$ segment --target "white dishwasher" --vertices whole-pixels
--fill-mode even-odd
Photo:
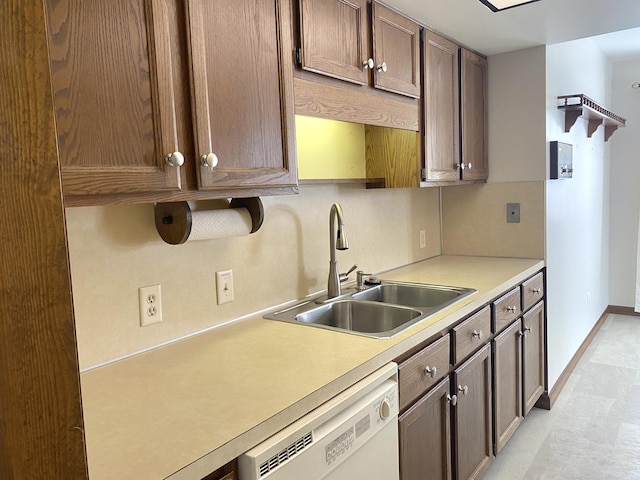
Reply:
[[[397,364],[390,363],[360,381],[238,458],[239,480],[399,480],[398,442],[398,409]]]

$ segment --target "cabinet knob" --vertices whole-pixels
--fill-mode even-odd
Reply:
[[[466,166],[464,163],[460,163],[462,164],[459,164],[459,168],[462,170],[463,170],[467,167]]]
[[[468,387],[467,385],[463,386],[462,385],[458,385],[458,391],[462,393],[462,394],[466,396],[468,392]]]
[[[539,294],[541,293],[541,289],[539,288],[532,288],[531,291],[533,294]]]
[[[374,61],[371,57],[363,62],[363,70],[372,69],[374,68]]]
[[[516,313],[517,308],[514,306],[507,306],[506,309],[507,312],[510,313]]]
[[[184,163],[184,157],[182,153],[177,151],[176,152],[170,153],[165,156],[165,163],[170,166],[173,167],[179,167],[183,165]]]
[[[387,72],[387,66],[386,62],[383,62],[377,66],[377,71],[380,72]]]
[[[532,330],[532,328],[528,326],[525,326],[524,331],[525,333],[533,331]]]
[[[432,367],[426,366],[424,370],[424,372],[426,376],[430,376],[431,378],[435,378],[437,374],[437,369],[436,367]]]
[[[457,403],[457,395],[453,395],[447,394],[446,399],[451,405],[455,407]]]
[[[474,330],[472,333],[472,337],[476,338],[480,340],[482,340],[483,336],[482,330],[478,331],[479,330]]]
[[[467,167],[469,170],[472,169],[472,165],[473,164],[469,163],[468,162]]]
[[[213,152],[207,154],[203,154],[200,159],[201,165],[203,167],[208,168],[212,171],[217,166],[218,162],[218,158]]]

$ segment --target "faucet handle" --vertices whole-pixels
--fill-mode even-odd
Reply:
[[[350,273],[351,273],[359,267],[357,265],[353,265],[346,273],[341,273],[339,276],[340,282],[344,282],[348,280],[348,277]]]

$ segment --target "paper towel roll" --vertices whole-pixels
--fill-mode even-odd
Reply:
[[[202,240],[242,236],[250,235],[252,228],[252,219],[249,211],[245,208],[228,208],[228,209],[197,211],[192,212],[191,217],[192,221],[191,230],[187,242]]]

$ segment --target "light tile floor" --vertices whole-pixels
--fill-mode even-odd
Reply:
[[[598,480],[611,479],[640,480],[640,317],[609,315],[569,379],[551,411],[534,408],[484,475],[483,480]]]

